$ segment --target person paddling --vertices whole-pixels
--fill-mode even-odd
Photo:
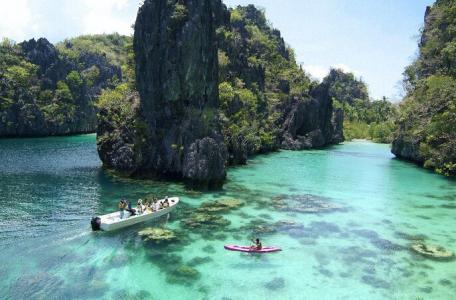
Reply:
[[[252,238],[252,242],[255,244],[250,247],[253,249],[258,250],[262,250],[262,244],[259,238],[256,238],[254,241]]]

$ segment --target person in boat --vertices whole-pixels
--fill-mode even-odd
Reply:
[[[151,205],[151,208],[153,212],[156,212],[157,211],[159,207],[156,199],[154,199]]]
[[[259,238],[257,238],[254,240],[251,241],[255,244],[251,246],[251,249],[258,250],[262,250],[262,244]]]
[[[139,214],[143,214],[144,210],[143,203],[142,204],[142,199],[139,199],[137,203],[137,207],[136,209]]]
[[[127,205],[124,199],[121,199],[119,202],[118,207],[120,211],[120,219],[123,219],[125,215],[125,210],[127,206]]]
[[[145,204],[146,210],[147,211],[152,211],[152,202],[149,200],[147,200]]]
[[[132,216],[136,215],[136,210],[132,208],[132,206],[131,201],[128,201],[128,206],[126,210],[130,213],[130,216]]]

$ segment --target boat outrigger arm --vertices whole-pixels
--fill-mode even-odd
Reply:
[[[147,211],[142,214],[135,215],[121,219],[119,211],[112,213],[95,217],[91,221],[92,228],[94,231],[101,230],[106,231],[110,231],[119,229],[134,225],[139,223],[157,219],[160,217],[169,213],[173,210],[179,202],[179,197],[171,197],[173,198],[168,198],[169,206],[158,210],[153,212],[151,211]],[[164,199],[158,201],[159,204],[163,203],[166,200]]]

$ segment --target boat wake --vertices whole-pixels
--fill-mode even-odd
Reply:
[[[89,235],[92,234],[92,231],[85,231],[80,233],[79,233],[75,235],[67,237],[61,239],[61,242],[65,242],[72,241],[76,239],[84,237]]]

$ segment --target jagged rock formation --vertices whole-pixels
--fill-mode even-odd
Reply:
[[[146,132],[140,139],[142,143],[132,148],[128,146],[128,140],[117,149],[110,149],[106,160],[105,149],[107,145],[99,142],[102,160],[109,166],[119,169],[118,165],[112,163],[112,157],[127,155],[132,163],[122,165],[122,169],[132,174],[150,174],[174,178],[183,178],[195,183],[207,186],[216,186],[222,183],[225,178],[226,149],[218,120],[218,63],[215,30],[226,17],[226,8],[219,0],[194,0],[185,2],[164,0],[150,0],[144,2],[138,13],[135,25],[134,44],[136,67],[136,84],[140,98],[139,109],[137,119],[143,123]],[[100,127],[99,136],[104,136],[106,128]],[[128,147],[131,151],[119,151]]]
[[[252,5],[231,9],[231,22],[218,30],[219,41],[221,113],[226,144],[229,150],[229,164],[245,164],[249,155],[277,150],[281,148],[297,150],[323,146],[343,140],[341,115],[333,120],[338,125],[338,137],[334,138],[331,124],[332,114],[332,99],[326,94],[319,92],[309,78],[296,62],[293,51],[286,44],[279,30],[272,28],[267,21],[263,11]]]
[[[37,40],[33,39],[16,45],[6,42],[0,45],[0,136],[43,136],[94,132],[96,128],[96,109],[93,103],[103,88],[109,87],[109,82],[112,78],[123,79],[120,68],[108,63],[105,57],[90,53],[85,53],[76,59],[70,59],[62,56],[54,46],[43,37]],[[92,77],[89,82],[87,75],[96,71],[96,78]]]
[[[288,149],[305,149],[340,142],[343,138],[342,127],[343,113],[333,114],[332,100],[328,93],[328,87],[322,84],[312,88],[315,84],[296,63],[292,50],[287,47],[278,30],[272,29],[267,22],[263,12],[253,6],[241,7],[230,11],[218,0],[195,0],[189,1],[147,0],[139,10],[135,26],[134,44],[137,93],[131,88],[114,92],[112,101],[103,106],[100,112],[97,143],[100,156],[106,166],[132,176],[155,176],[181,179],[204,186],[219,186],[225,178],[225,164],[244,164],[250,154],[272,151],[282,147]]]
[[[341,109],[333,110],[332,99],[330,95],[330,86],[327,81],[323,82],[311,90],[309,96],[304,98],[294,98],[290,101],[286,103],[283,109],[285,118],[283,122],[283,127],[281,148],[291,150],[299,150],[315,148],[320,148],[332,144],[343,142],[343,112]]]

